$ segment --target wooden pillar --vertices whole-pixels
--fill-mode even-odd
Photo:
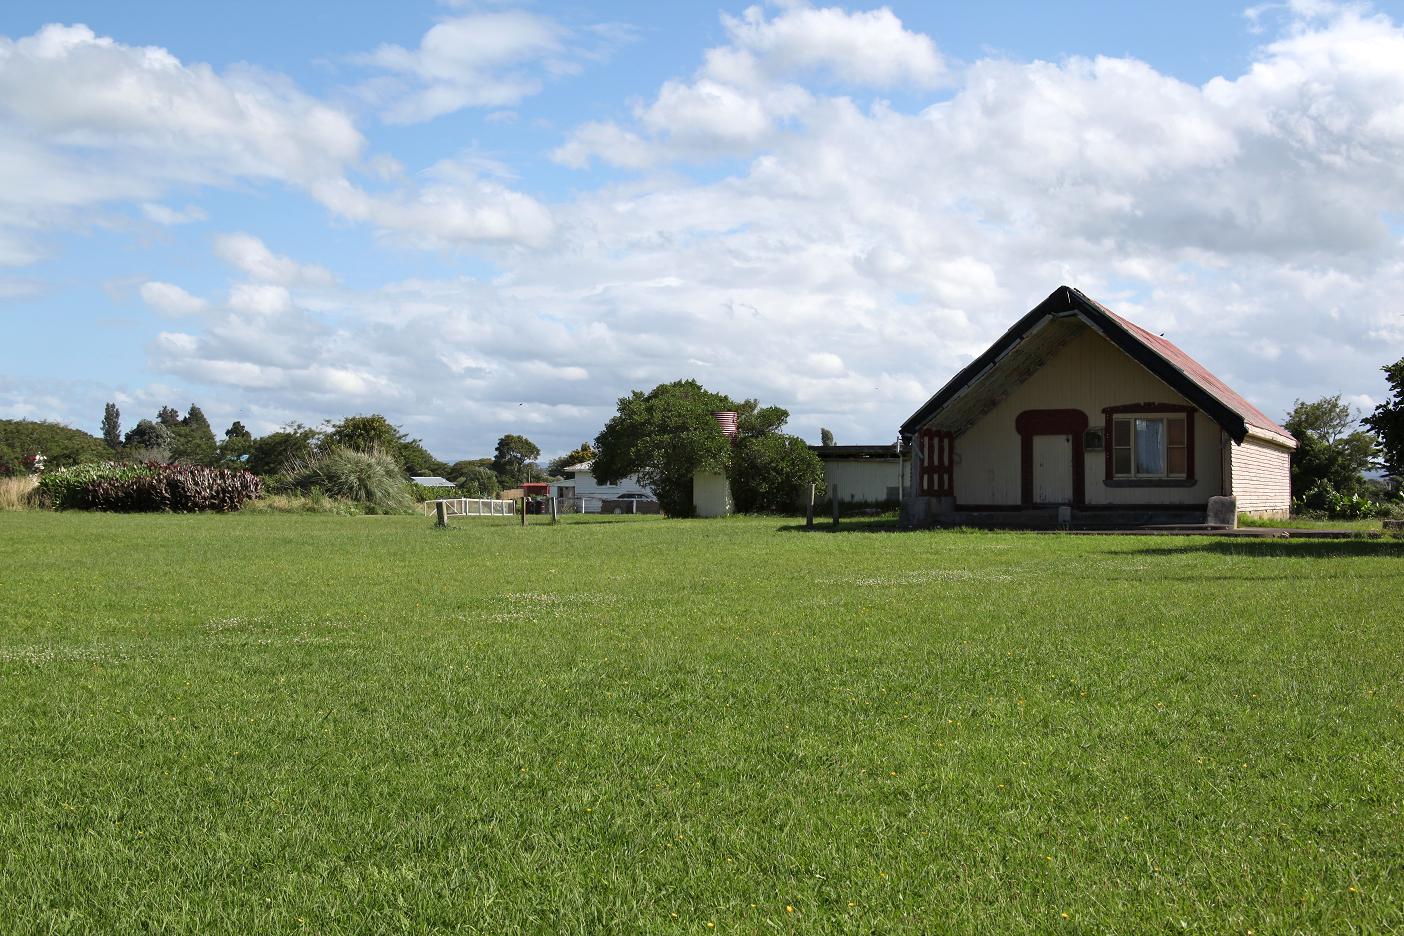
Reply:
[[[524,528],[527,524],[527,499],[525,495],[521,499],[521,524]]]
[[[806,528],[813,528],[814,524],[814,516],[816,492],[816,485],[812,482],[809,487],[808,501],[806,511]]]
[[[551,521],[553,525],[558,524],[558,498],[553,495],[550,499],[550,505]]]
[[[837,484],[832,487],[832,523],[834,528],[837,529],[840,523],[840,513],[839,490]]]
[[[447,527],[447,505],[441,500],[436,502],[436,526],[442,528]]]

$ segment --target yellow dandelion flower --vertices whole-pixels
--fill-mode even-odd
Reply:
[[[791,905],[786,905],[786,913],[794,913],[794,907]],[[1354,890],[1354,888],[1351,889]]]
[[[1070,918],[1070,916],[1067,912],[1063,912],[1059,915],[1062,919],[1066,920]]]

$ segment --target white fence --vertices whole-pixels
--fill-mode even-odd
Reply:
[[[514,516],[516,512],[516,502],[511,500],[457,498],[425,502],[423,505],[425,517],[437,511],[436,505],[440,503],[445,504],[447,517],[498,516]]]

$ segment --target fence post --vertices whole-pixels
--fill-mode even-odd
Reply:
[[[441,500],[436,502],[436,526],[442,528],[447,526],[447,513],[446,504]]]
[[[553,525],[558,523],[558,498],[554,496],[550,498],[550,503],[551,521]]]
[[[838,528],[840,521],[840,514],[839,491],[838,486],[834,485],[832,491],[832,523],[834,528]]]
[[[814,524],[814,513],[815,505],[816,485],[812,482],[809,486],[809,491],[808,502],[806,510],[806,528],[813,528]]]
[[[525,527],[527,524],[527,499],[525,495],[521,499],[521,526]]]

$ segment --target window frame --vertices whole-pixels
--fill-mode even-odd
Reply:
[[[1181,404],[1157,403],[1136,403],[1103,408],[1105,419],[1104,433],[1106,441],[1104,450],[1105,470],[1104,484],[1109,487],[1191,487],[1197,483],[1195,475],[1195,408]],[[1157,420],[1162,423],[1162,449],[1166,472],[1161,475],[1135,474],[1135,423],[1136,419]],[[1170,449],[1183,447],[1185,454],[1185,469],[1183,474],[1169,474]],[[1184,436],[1182,445],[1170,445],[1170,420],[1184,419]],[[1132,474],[1118,474],[1115,469],[1117,451],[1130,452]],[[1129,425],[1129,445],[1117,445],[1116,428],[1119,423]]]

